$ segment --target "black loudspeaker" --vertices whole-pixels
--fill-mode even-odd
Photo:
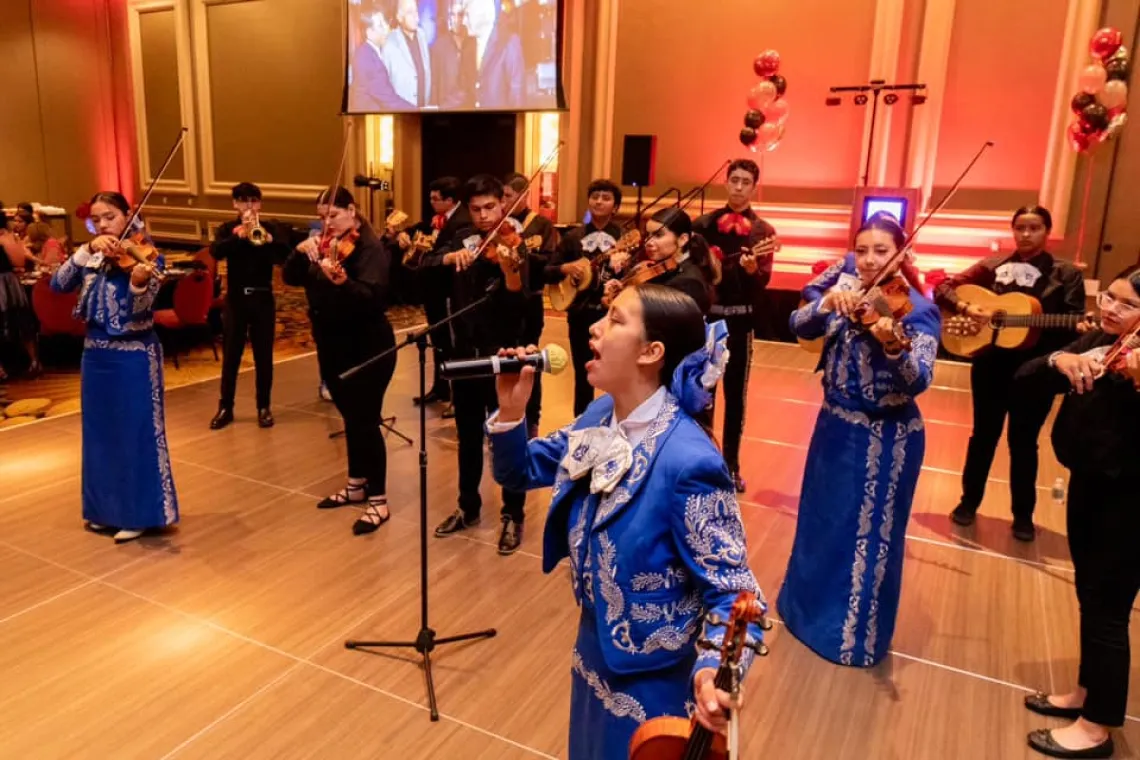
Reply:
[[[646,187],[655,184],[656,142],[656,135],[625,135],[622,164],[621,185],[626,186]]]

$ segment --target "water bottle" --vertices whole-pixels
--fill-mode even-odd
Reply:
[[[1052,499],[1058,504],[1063,503],[1065,496],[1065,482],[1062,477],[1058,477],[1055,481],[1052,488]]]

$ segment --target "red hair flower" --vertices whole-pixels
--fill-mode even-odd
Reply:
[[[947,279],[947,275],[944,269],[932,269],[924,275],[924,282],[927,287],[932,290],[936,288]]]
[[[83,202],[75,209],[75,214],[78,219],[84,221],[90,217],[91,205],[89,202]]]
[[[831,266],[831,262],[824,260],[819,260],[813,264],[811,270],[813,275],[817,275],[821,274]]]

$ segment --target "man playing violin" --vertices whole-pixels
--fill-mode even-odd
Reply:
[[[289,252],[287,235],[275,225],[260,219],[261,191],[255,184],[242,182],[232,189],[233,205],[239,217],[222,224],[209,250],[216,261],[227,261],[227,286],[223,316],[224,336],[220,399],[218,411],[210,423],[211,429],[218,430],[232,423],[237,376],[248,333],[254,356],[256,380],[256,398],[259,426],[266,429],[274,424],[270,404],[273,375],[273,346],[276,330],[276,310],[272,287],[274,266],[283,262]],[[254,232],[260,226],[262,233]]]
[[[524,290],[527,252],[519,235],[518,223],[504,217],[503,184],[491,175],[479,175],[469,180],[464,188],[472,226],[458,233],[447,251],[434,252],[424,257],[423,267],[447,282],[452,314],[486,298],[482,304],[461,315],[451,323],[454,357],[460,358],[493,356],[501,347],[520,345],[526,320],[526,300]],[[484,461],[484,421],[498,405],[494,378],[474,378],[455,382],[452,391],[458,440],[459,493],[457,510],[434,529],[436,537],[446,537],[479,524],[482,504],[480,490]],[[503,555],[514,553],[520,546],[523,533],[525,491],[502,489],[501,531],[497,550]]]
[[[322,235],[301,241],[284,265],[283,274],[286,284],[305,287],[321,375],[344,422],[348,459],[348,480],[345,488],[319,502],[317,508],[330,509],[351,505],[364,505],[364,510],[352,528],[357,536],[375,531],[390,518],[386,494],[386,447],[380,426],[384,396],[395,369],[396,357],[392,354],[349,379],[341,380],[341,373],[395,346],[395,338],[388,316],[391,255],[364,218],[359,217],[353,196],[342,186],[323,192],[317,200],[317,210],[322,222]]]
[[[1009,424],[1007,436],[1010,455],[1010,492],[1013,517],[1012,532],[1016,539],[1029,542],[1035,539],[1033,515],[1035,509],[1039,435],[1052,406],[1052,397],[1040,394],[1017,394],[1012,391],[1014,374],[1027,361],[1055,350],[1075,337],[1071,330],[1045,330],[1035,345],[1022,349],[991,348],[974,360],[971,369],[973,427],[962,475],[962,498],[950,517],[957,525],[972,526],[983,496],[996,448],[1008,414]],[[982,323],[994,316],[983,308],[960,300],[954,291],[963,284],[981,285],[999,294],[1019,292],[1036,298],[1045,314],[1083,314],[1085,310],[1085,291],[1082,272],[1070,263],[1053,257],[1045,248],[1053,222],[1048,210],[1037,206],[1017,210],[1011,222],[1016,246],[1014,254],[989,257],[937,286],[934,296],[937,304]]]
[[[538,344],[544,328],[545,309],[542,289],[545,284],[545,271],[558,244],[558,235],[551,220],[529,208],[526,198],[519,199],[521,194],[528,191],[528,178],[518,172],[507,176],[504,183],[504,209],[514,209],[510,216],[520,224],[523,241],[542,240],[538,247],[527,246],[527,257],[528,277],[525,285],[527,304],[527,318],[524,333],[524,345]],[[532,396],[527,408],[528,434],[536,438],[541,414],[542,386],[541,377],[535,377]]]
[[[709,242],[713,256],[720,262],[721,276],[716,286],[716,302],[710,309],[710,316],[725,321],[729,331],[728,345],[729,359],[723,381],[725,408],[722,442],[725,460],[729,467],[738,493],[744,493],[746,486],[739,473],[739,453],[747,405],[747,383],[752,354],[754,327],[754,312],[771,277],[774,253],[777,245],[775,229],[752,211],[751,203],[759,177],[759,166],[750,159],[737,159],[728,166],[726,178],[727,206],[696,219],[692,228]]]
[[[594,398],[594,389],[586,378],[585,364],[594,356],[589,346],[591,325],[603,316],[607,310],[601,303],[604,283],[616,275],[617,271],[607,257],[622,235],[622,228],[613,221],[622,197],[620,187],[609,179],[594,179],[587,188],[587,204],[590,216],[589,221],[565,234],[545,271],[545,283],[555,284],[567,277],[583,277],[597,261],[601,261],[590,287],[578,294],[567,313],[567,323],[572,363],[574,368],[574,415],[580,415]]]
[[[1124,724],[1130,677],[1129,619],[1140,587],[1140,556],[1134,547],[1140,530],[1140,511],[1136,510],[1135,485],[1140,476],[1140,352],[1130,348],[1140,320],[1140,268],[1133,265],[1118,275],[1098,298],[1102,327],[1091,329],[1071,344],[1023,364],[1015,379],[1014,393],[1065,394],[1052,429],[1052,443],[1059,462],[1071,471],[1067,497],[1067,536],[1074,569],[1080,621],[1080,654],[1076,688],[1068,693],[1038,693],[1025,698],[1026,709],[1041,715],[1074,721],[1062,728],[1036,730],[1029,734],[1029,745],[1046,756],[1108,758],[1114,751],[1111,730]]]

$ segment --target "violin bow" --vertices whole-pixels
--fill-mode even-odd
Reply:
[[[142,209],[149,200],[160,180],[171,164],[177,152],[182,145],[188,132],[188,127],[182,126],[173,145],[170,149],[161,167],[151,181],[133,212],[128,218],[123,231],[118,240],[120,245],[130,236],[132,228],[141,213]]]
[[[347,156],[352,130],[353,121],[350,117],[345,122],[341,156],[339,161],[337,170],[332,182],[326,191],[324,199],[326,207],[326,211],[322,216],[321,240],[324,241],[327,235],[329,222],[333,206],[334,197],[346,164]]]
[[[906,251],[911,247],[918,234],[934,215],[943,209],[959,188],[961,184],[987,149],[994,146],[994,141],[986,141],[958,177],[939,202],[931,208],[911,233],[905,238],[904,243],[884,264],[872,280],[871,284],[865,288],[864,292],[881,284],[889,268],[900,258],[904,256]]]
[[[514,213],[525,198],[533,182],[555,158],[565,145],[565,141],[559,141],[543,160],[527,181],[523,189],[519,191],[515,200],[509,208],[505,210],[502,221],[506,221]],[[480,257],[496,236],[492,234],[486,237],[474,253],[475,258]]]

